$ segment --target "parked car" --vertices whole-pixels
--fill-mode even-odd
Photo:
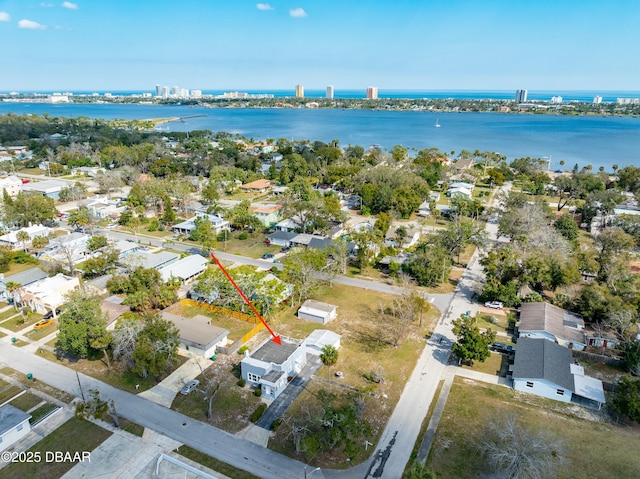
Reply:
[[[484,306],[489,308],[496,309],[502,309],[503,307],[503,303],[498,301],[489,301],[484,303]]]
[[[498,342],[494,342],[491,346],[490,349],[499,353],[506,354],[510,354],[513,350],[512,346],[509,346],[503,343]]]
[[[262,255],[262,259],[268,260],[270,259],[274,259],[275,255],[271,253],[266,253]]]
[[[54,315],[53,316],[53,311],[49,311],[43,315],[43,320],[45,320],[52,319]],[[55,314],[57,317],[61,312],[61,310],[60,309],[56,309]]]
[[[189,394],[199,386],[200,382],[199,380],[192,380],[190,381],[184,385],[180,392],[183,395],[187,395]]]
[[[35,330],[40,330],[45,328],[52,324],[53,324],[54,320],[51,316],[50,318],[41,320],[36,323],[35,324],[33,328]]]

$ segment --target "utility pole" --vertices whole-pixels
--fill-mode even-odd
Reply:
[[[80,391],[82,398],[83,402],[87,402],[86,401],[81,384],[79,376],[79,373],[76,371],[77,380],[79,385]]]

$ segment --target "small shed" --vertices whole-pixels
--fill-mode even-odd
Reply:
[[[4,451],[26,435],[31,431],[29,420],[32,416],[11,405],[8,404],[0,407],[0,451]]]
[[[320,355],[323,347],[329,345],[339,349],[341,336],[333,331],[320,329],[314,331],[305,339],[304,343],[308,354]]]
[[[300,318],[322,324],[325,324],[334,319],[337,315],[337,306],[313,300],[306,300],[299,309],[297,315]]]

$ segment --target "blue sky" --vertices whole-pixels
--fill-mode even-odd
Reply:
[[[292,89],[298,82],[308,89],[319,89],[331,84],[337,89],[362,89],[375,84],[379,89],[504,90],[523,88],[531,90],[640,90],[640,64],[636,51],[640,41],[640,0],[465,0],[272,0],[268,2],[237,0],[76,0],[72,2],[24,0],[0,0],[0,91],[153,90],[155,83],[191,89],[257,90]]]

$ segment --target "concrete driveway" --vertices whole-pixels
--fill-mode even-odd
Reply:
[[[183,386],[189,381],[194,379],[201,374],[201,370],[204,370],[212,364],[211,360],[201,357],[192,357],[156,386],[139,394],[138,395],[163,406],[170,408],[173,401]]]

